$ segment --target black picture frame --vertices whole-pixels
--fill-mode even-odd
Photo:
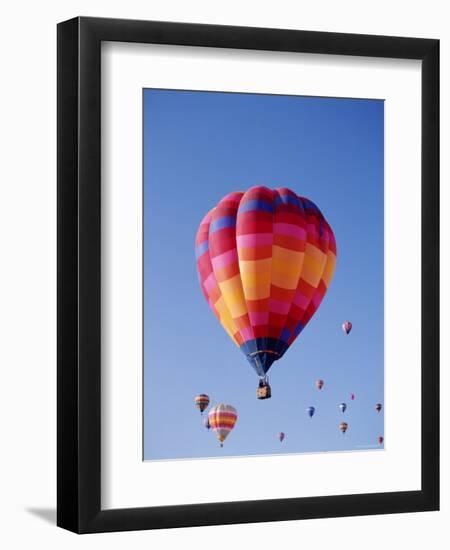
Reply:
[[[58,24],[58,131],[58,276],[57,470],[57,525],[77,533],[85,533],[255,522],[439,510],[439,40],[426,39],[162,22],[78,17]],[[100,406],[101,384],[101,290],[100,179],[101,151],[100,147],[101,103],[100,76],[101,70],[100,51],[102,41],[146,43],[392,58],[418,59],[422,61],[422,192],[422,294],[421,379],[422,387],[421,468],[422,490],[416,491],[346,495],[105,510],[101,510],[101,423]]]

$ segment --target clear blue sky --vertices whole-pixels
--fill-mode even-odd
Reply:
[[[384,152],[384,101],[220,93],[144,90],[144,459],[159,459],[334,451],[377,447],[377,437],[383,434],[383,411],[378,415],[373,408],[378,401],[384,404],[383,280]],[[230,191],[244,191],[254,185],[289,188],[315,202],[333,228],[337,240],[338,256],[334,279],[317,313],[281,360],[274,363],[269,372],[273,398],[259,402],[255,395],[258,378],[241,351],[234,345],[209,308],[201,292],[197,276],[194,249],[195,233],[204,214]],[[192,400],[199,393],[208,393],[212,402],[233,404],[239,413],[238,422],[221,449],[213,433],[206,430]],[[352,333],[346,337],[340,326],[346,319],[354,323]],[[350,424],[344,437],[337,428],[343,419]],[[317,378],[325,379],[325,389],[318,391],[314,384]],[[310,404],[317,409],[311,420],[304,411]],[[344,415],[338,408],[339,402],[347,402],[348,408]],[[282,430],[287,436],[281,445],[276,436]],[[350,402],[349,393],[355,392],[356,400]]]

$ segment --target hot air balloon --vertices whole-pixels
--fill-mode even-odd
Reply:
[[[271,395],[267,374],[273,363],[281,358],[310,320],[319,306],[331,282],[336,262],[336,243],[332,229],[314,203],[286,188],[274,189],[258,186],[244,192],[233,192],[225,196],[201,221],[196,237],[196,258],[201,289],[209,305],[229,336],[245,355],[260,379],[256,397],[263,399]]]
[[[339,408],[343,414],[344,413],[345,413],[347,407],[346,403],[343,403],[339,404]]]
[[[203,424],[208,431],[211,427],[210,425],[208,415],[204,420]]]
[[[378,444],[380,445],[382,444],[384,440],[383,436],[379,436],[377,440],[378,440]]]
[[[339,429],[344,435],[347,430],[348,426],[348,424],[346,422],[341,422],[339,425]]]
[[[345,321],[342,325],[343,331],[348,335],[352,329],[352,323],[349,321]]]
[[[375,409],[378,413],[380,412],[382,408],[382,404],[378,403],[375,405]]]
[[[312,415],[313,416],[315,412],[315,408],[312,406],[311,406],[306,409],[306,412],[312,419]]]
[[[322,389],[324,385],[324,381],[320,379],[316,381],[316,387],[320,390]]]
[[[232,405],[222,404],[215,405],[210,411],[208,417],[210,426],[220,443],[220,446],[223,447],[223,443],[226,438],[234,427],[238,417],[236,410]]]
[[[278,438],[281,443],[283,441],[285,437],[285,433],[284,432],[280,432],[278,435]]]
[[[352,401],[355,400],[355,395],[356,394],[352,393],[350,394],[350,398]]]
[[[201,414],[203,414],[203,411],[208,407],[210,400],[208,395],[204,394],[200,394],[196,396],[194,401],[196,406],[200,411]]]

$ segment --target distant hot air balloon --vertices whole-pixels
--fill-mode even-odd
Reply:
[[[283,441],[285,437],[285,433],[284,432],[280,432],[278,435],[278,438],[281,443]]]
[[[355,395],[356,394],[352,393],[350,394],[350,398],[352,401],[355,400]]]
[[[379,413],[382,409],[382,405],[381,403],[377,403],[375,406],[376,411]]]
[[[383,436],[379,436],[377,440],[378,440],[378,444],[380,445],[382,444],[384,440]]]
[[[348,424],[346,422],[341,422],[339,425],[339,429],[344,435],[347,430],[348,426]]]
[[[256,185],[245,192],[231,192],[208,212],[200,224],[196,237],[197,268],[202,291],[209,305],[229,336],[245,355],[260,379],[257,395],[261,400],[270,397],[267,374],[272,364],[281,358],[314,315],[330,285],[336,262],[336,243],[332,229],[315,204],[286,188],[272,189]]]
[[[321,379],[320,379],[316,381],[316,387],[320,390],[322,389],[324,385],[324,381]]]
[[[215,432],[216,436],[220,443],[220,446],[223,447],[223,443],[226,438],[234,427],[238,417],[236,410],[232,405],[222,404],[215,405],[210,411],[208,417],[211,429]]]
[[[348,335],[352,329],[352,323],[349,321],[347,321],[342,324],[343,331]]]
[[[345,413],[347,407],[346,403],[343,403],[339,404],[339,408],[343,414],[344,413]]]
[[[208,407],[210,400],[208,395],[204,394],[200,394],[196,396],[194,401],[197,408],[200,410],[201,414],[203,414],[203,411]]]
[[[205,417],[204,422],[203,422],[206,429],[209,430],[211,427],[209,421],[209,417],[207,417],[209,416]]]
[[[313,416],[315,412],[315,408],[312,406],[311,406],[306,409],[306,412],[312,419],[312,415]]]

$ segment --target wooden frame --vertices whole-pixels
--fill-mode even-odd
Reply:
[[[439,40],[191,24],[88,18],[80,17],[58,24],[58,492],[57,525],[78,533],[238,523],[435,510],[439,507]],[[414,59],[422,60],[422,401],[422,489],[418,491],[283,499],[125,509],[101,511],[101,429],[100,406],[101,382],[100,355],[101,318],[100,313],[101,278],[100,247],[100,156],[100,50],[102,41],[137,42],[147,43]]]

